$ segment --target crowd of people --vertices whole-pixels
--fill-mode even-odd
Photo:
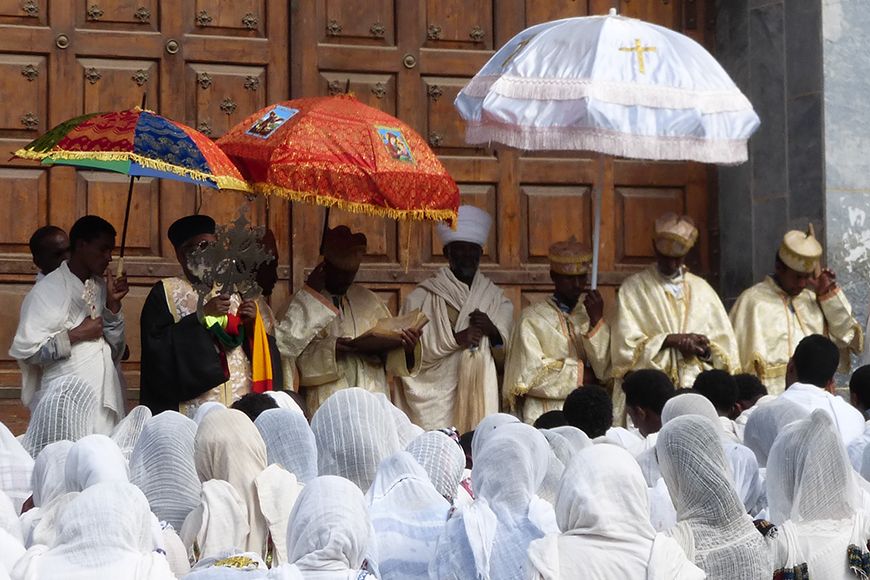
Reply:
[[[457,227],[437,226],[448,263],[409,294],[399,313],[427,320],[372,340],[370,331],[394,319],[375,293],[354,281],[368,244],[365,236],[340,225],[325,232],[320,261],[279,317],[267,301],[277,280],[276,259],[252,272],[264,293],[258,298],[203,288],[202,251],[217,240],[215,220],[200,214],[179,219],[167,231],[183,274],[154,284],[142,309],[140,405],[125,413],[125,383],[119,366],[129,351],[122,303],[129,289],[125,275],[109,271],[116,230],[98,216],[84,216],[68,232],[51,226],[38,230],[30,241],[39,279],[25,299],[11,352],[22,369],[22,399],[32,412],[26,432],[17,438],[0,423],[0,580],[67,578],[208,578],[501,580],[646,577],[652,579],[837,579],[870,577],[870,365],[855,370],[849,381],[850,402],[837,395],[835,378],[863,348],[863,331],[833,273],[818,266],[823,250],[811,232],[788,232],[775,256],[773,274],[741,295],[729,314],[713,289],[683,264],[700,233],[689,218],[668,213],[654,225],[655,263],[624,280],[611,316],[599,291],[585,288],[591,257],[574,238],[550,247],[551,296],[523,309],[515,321],[512,302],[479,268],[492,220],[485,211],[462,205]],[[269,233],[258,242],[277,259],[276,239]]]

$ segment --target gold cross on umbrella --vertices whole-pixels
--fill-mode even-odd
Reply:
[[[656,47],[647,46],[643,46],[640,39],[635,39],[635,43],[633,47],[629,48],[619,48],[619,51],[637,53],[638,63],[638,67],[640,74],[645,74],[645,66],[644,53],[649,52],[655,52],[657,51]]]

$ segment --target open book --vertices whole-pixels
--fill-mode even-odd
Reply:
[[[402,330],[409,329],[419,331],[429,322],[429,318],[418,309],[399,317],[389,317],[378,320],[374,327],[351,341],[349,345],[361,352],[375,354],[385,353],[402,346],[401,337]]]

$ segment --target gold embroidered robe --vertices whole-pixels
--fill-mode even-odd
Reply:
[[[818,299],[812,290],[806,289],[796,297],[789,297],[769,275],[765,280],[744,291],[732,308],[730,316],[737,337],[740,354],[741,371],[755,375],[765,384],[770,394],[779,394],[785,390],[786,367],[798,343],[806,336],[813,334],[823,334],[832,340],[841,351],[841,370],[849,370],[849,353],[861,353],[863,349],[863,332],[860,325],[852,315],[851,307],[842,289],[838,289]]]
[[[562,408],[565,398],[584,381],[584,368],[587,363],[601,382],[610,377],[610,329],[604,318],[592,329],[582,297],[569,315],[559,309],[553,297],[548,298],[524,309],[514,327],[507,358],[503,391],[512,410],[519,410],[524,421],[531,424],[543,413]]]

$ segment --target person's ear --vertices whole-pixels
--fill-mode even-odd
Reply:
[[[836,390],[835,380],[832,377],[826,384],[824,390],[832,394],[835,394]]]
[[[729,419],[734,420],[743,412],[743,408],[739,400],[734,405],[731,410],[727,415]]]

